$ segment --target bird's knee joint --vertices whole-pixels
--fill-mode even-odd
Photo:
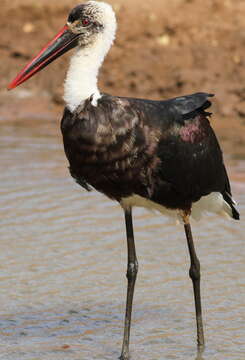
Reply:
[[[191,266],[189,270],[189,275],[192,280],[200,280],[200,263],[198,259],[195,263],[196,264],[191,264]]]
[[[128,264],[127,273],[126,275],[128,280],[132,280],[136,278],[138,270],[138,263],[136,260],[135,262],[131,262]]]

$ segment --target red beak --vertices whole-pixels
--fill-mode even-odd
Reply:
[[[60,31],[40,52],[31,62],[27,64],[11,83],[8,86],[8,91],[16,87],[30,78],[53,61],[62,55],[69,50],[77,46],[79,34],[74,34],[69,30],[66,24]]]

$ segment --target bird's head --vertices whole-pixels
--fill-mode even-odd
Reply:
[[[110,5],[104,2],[90,1],[79,5],[72,9],[68,17],[66,24],[58,33],[40,52],[31,62],[26,65],[23,69],[8,86],[9,91],[27,80],[42,69],[69,50],[76,47],[87,49],[88,48],[98,41],[101,41],[102,48],[109,49],[115,37],[116,25],[115,13]]]
[[[68,17],[67,24],[69,30],[74,34],[78,34],[78,44],[82,47],[86,46],[91,45],[97,40],[98,36],[104,36],[110,37],[110,40],[113,40],[115,32],[116,23],[115,16],[114,12],[109,4],[101,2],[93,1],[88,1],[87,3],[81,4],[72,9]]]

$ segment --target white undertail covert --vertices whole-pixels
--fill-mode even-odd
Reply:
[[[197,221],[200,220],[205,213],[214,213],[222,216],[227,218],[232,218],[232,210],[230,206],[223,198],[222,194],[218,192],[213,192],[206,196],[201,197],[199,201],[193,203],[191,211],[191,218]],[[178,221],[182,221],[178,210],[170,209],[138,195],[134,195],[129,197],[121,199],[121,206],[125,209],[131,207],[143,207],[149,210],[153,211],[157,211],[168,217]]]

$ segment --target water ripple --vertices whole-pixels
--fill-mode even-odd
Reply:
[[[116,204],[96,192],[86,193],[70,179],[60,137],[46,136],[44,130],[6,126],[1,129],[1,174],[1,225],[0,278],[1,282],[0,303],[0,335],[2,348],[0,359],[8,360],[109,359],[118,359],[121,346],[126,286],[125,272],[126,268],[126,249],[125,232],[122,211]],[[133,359],[144,360],[180,359],[195,359],[195,325],[192,287],[187,275],[189,264],[188,252],[182,227],[170,225],[162,215],[149,213],[137,208],[134,212],[135,234],[140,268],[136,290],[133,317],[131,355]],[[202,289],[207,347],[203,359],[208,360],[243,360],[245,355],[244,302],[244,226],[236,222],[223,220],[216,216],[192,225],[198,253],[202,263]],[[234,185],[235,197],[239,198],[241,213],[245,217],[245,197],[242,193],[244,187]]]

